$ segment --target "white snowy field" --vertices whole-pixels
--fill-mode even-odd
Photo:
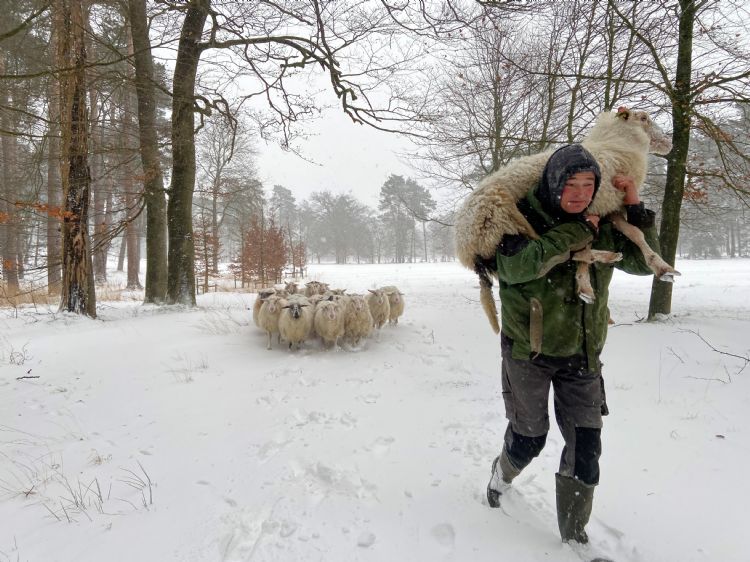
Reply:
[[[659,323],[637,322],[646,315],[651,279],[617,274],[611,288],[612,327],[603,359],[610,416],[605,419],[602,473],[589,530],[592,546],[579,552],[559,541],[554,510],[554,476],[563,442],[554,427],[543,452],[514,483],[500,510],[488,509],[484,497],[491,461],[499,452],[506,423],[500,392],[499,344],[479,307],[476,277],[456,264],[314,266],[310,276],[353,291],[396,283],[406,295],[405,317],[356,350],[325,351],[316,343],[292,354],[279,346],[270,351],[250,319],[253,294],[219,293],[200,296],[198,309],[144,307],[136,301],[100,303],[98,321],[42,310],[0,311],[0,561],[327,561],[575,561],[603,554],[619,562],[750,561],[747,512],[750,496],[750,368],[740,356],[750,356],[750,260],[680,261],[672,317]]]

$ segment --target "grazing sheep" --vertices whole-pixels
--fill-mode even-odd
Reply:
[[[259,290],[253,307],[253,321],[256,326],[260,327],[258,316],[262,305],[266,298],[275,294],[276,290],[272,287],[268,287]]]
[[[396,286],[385,286],[380,288],[387,294],[389,302],[389,316],[388,320],[389,324],[398,324],[398,318],[403,314],[405,305],[403,295]]]
[[[373,318],[373,326],[379,329],[389,320],[390,312],[390,307],[389,298],[382,289],[378,289],[374,290],[368,290],[370,294],[365,296],[372,318]]]
[[[323,341],[324,347],[328,348],[330,346],[336,347],[339,339],[344,335],[344,315],[343,306],[338,302],[334,300],[322,300],[316,306],[313,324],[315,332]]]
[[[481,261],[495,256],[496,248],[505,234],[524,234],[535,240],[538,236],[515,205],[539,180],[548,159],[554,148],[541,153],[519,158],[486,177],[467,199],[456,218],[456,247],[459,258],[463,265],[477,272],[480,278],[480,300],[495,332],[499,332],[495,302],[491,292],[492,281],[487,270],[481,267]],[[623,214],[623,193],[613,187],[612,178],[619,174],[632,176],[639,188],[645,179],[648,153],[665,154],[671,150],[671,141],[644,111],[632,111],[621,106],[616,113],[606,112],[599,115],[594,126],[580,143],[596,158],[601,170],[601,181],[599,190],[589,208],[589,213],[603,216],[608,215],[615,227],[636,243],[643,252],[647,262],[660,280],[669,281],[678,273],[647,245],[640,229],[628,224]],[[587,248],[579,255],[572,258],[579,262],[577,278],[581,298],[590,302],[594,297],[588,274],[588,263],[595,261],[615,261],[620,257],[614,252],[598,252]]]
[[[373,327],[373,319],[368,304],[363,295],[351,294],[345,302],[344,324],[345,328],[345,338],[354,345],[358,345],[360,340],[367,337],[371,334]]]
[[[290,350],[294,344],[299,349],[300,344],[309,338],[312,330],[313,322],[313,307],[305,297],[301,295],[292,295],[283,307],[278,320],[279,336],[287,342]]]
[[[260,309],[258,317],[259,327],[268,333],[268,340],[267,349],[271,350],[272,336],[273,333],[279,333],[279,317],[283,308],[288,303],[284,299],[273,294],[265,299]],[[280,334],[277,341],[280,343]]]

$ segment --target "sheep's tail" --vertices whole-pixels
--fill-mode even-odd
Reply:
[[[498,315],[495,300],[492,291],[493,285],[491,273],[486,264],[480,259],[475,260],[475,271],[479,277],[480,287],[480,302],[493,330],[497,335],[500,331],[500,327],[498,321]]]

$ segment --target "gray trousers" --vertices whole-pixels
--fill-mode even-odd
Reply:
[[[553,389],[555,418],[565,442],[561,457],[559,473],[564,476],[575,477],[589,484],[597,484],[599,477],[598,459],[601,453],[601,440],[602,416],[607,413],[603,379],[599,370],[593,373],[588,371],[583,358],[556,358],[540,356],[532,360],[519,360],[511,357],[509,345],[504,341],[502,365],[502,391],[506,414],[509,423],[505,436],[505,444],[510,460],[520,471],[543,449],[550,426],[548,408],[550,385]]]

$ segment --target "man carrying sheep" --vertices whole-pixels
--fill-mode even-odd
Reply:
[[[585,529],[592,511],[594,489],[599,481],[602,417],[607,413],[600,358],[608,327],[608,288],[615,266],[629,273],[640,275],[652,274],[639,249],[608,222],[586,212],[599,187],[601,175],[597,162],[583,146],[575,144],[560,148],[549,158],[540,181],[518,204],[518,208],[540,236],[536,240],[523,235],[505,235],[497,249],[496,259],[479,264],[498,273],[501,309],[502,389],[508,423],[501,454],[493,461],[487,496],[490,507],[499,507],[502,494],[516,477],[543,449],[549,428],[548,402],[549,388],[553,387],[555,416],[565,442],[556,479],[556,499],[559,529],[564,542],[588,543]],[[592,283],[597,297],[591,304],[580,300],[576,290],[576,263],[570,259],[572,254],[590,244],[596,250],[622,253],[622,260],[615,263],[594,263],[591,268]],[[641,229],[652,248],[658,248],[653,212],[643,208],[633,178],[616,175],[613,186],[624,193],[628,221]]]

